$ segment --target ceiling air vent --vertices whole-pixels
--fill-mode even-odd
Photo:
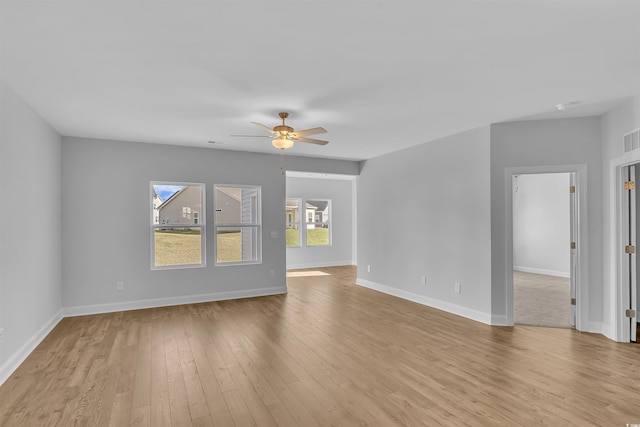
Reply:
[[[630,152],[640,148],[640,129],[638,129],[629,133],[628,133],[623,136],[623,149],[624,153]]]

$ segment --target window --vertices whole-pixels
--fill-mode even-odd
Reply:
[[[301,247],[300,238],[300,219],[301,221],[300,213],[301,199],[286,199],[286,247]]]
[[[198,212],[204,212],[204,198],[205,184],[192,183],[151,182],[151,269],[160,269],[194,267],[201,267],[205,265],[205,234],[204,221],[199,219]]]
[[[331,200],[323,199],[304,200],[291,198],[293,199],[286,199],[286,246],[291,247],[314,246],[331,246],[331,231],[330,227],[331,209]],[[305,221],[306,236],[306,245],[301,238],[302,221]],[[305,206],[303,213],[301,206]]]
[[[261,264],[261,203],[260,196],[261,190],[260,186],[245,186],[215,185],[214,190],[215,230],[216,240],[216,265]]]
[[[331,200],[315,200],[306,200],[305,205],[307,222],[306,227],[307,236],[306,241],[306,246],[327,246],[331,244],[330,221],[330,216]]]

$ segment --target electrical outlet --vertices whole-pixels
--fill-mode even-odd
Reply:
[[[457,282],[454,285],[454,291],[457,293],[461,293],[461,284]]]
[[[3,342],[4,336],[4,329],[2,328],[0,328],[0,343]]]
[[[423,276],[421,278],[421,283],[422,285],[426,285],[426,278],[427,277]]]
[[[269,276],[272,277],[274,277],[275,273],[274,270],[270,270],[269,272]]]
[[[118,281],[116,284],[117,291],[118,290],[123,290],[124,286],[124,282],[122,281]]]
[[[371,272],[371,267],[369,264],[367,267],[367,272]]]

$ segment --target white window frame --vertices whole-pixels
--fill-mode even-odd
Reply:
[[[249,265],[262,264],[262,206],[261,185],[232,184],[213,184],[214,228],[214,266],[230,266]],[[218,217],[218,211],[219,207],[217,198],[218,188],[246,188],[255,189],[257,192],[256,220],[251,223],[229,223],[219,222]],[[218,261],[218,230],[221,228],[254,228],[257,242],[255,242],[256,260],[236,261],[222,262]]]
[[[293,200],[297,201],[298,205],[298,211],[297,221],[290,222],[286,217],[285,233],[289,229],[289,225],[297,225],[298,235],[298,246],[286,246],[286,248],[299,248],[303,246],[302,238],[302,218],[304,214],[303,201],[301,198],[286,198],[285,205],[285,212],[286,210],[286,200]]]
[[[167,270],[191,268],[199,268],[206,267],[206,229],[205,218],[203,215],[198,224],[188,224],[189,228],[200,228],[201,258],[200,264],[179,264],[160,266],[155,265],[155,235],[156,229],[179,228],[185,228],[185,225],[177,224],[164,224],[161,220],[159,224],[154,224],[154,210],[153,197],[150,197],[151,226],[150,229],[150,262],[151,270]],[[206,212],[206,185],[203,183],[165,181],[164,181],[151,181],[149,187],[151,196],[153,194],[155,185],[163,185],[200,187],[202,207],[202,212]]]

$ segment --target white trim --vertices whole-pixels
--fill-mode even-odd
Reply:
[[[301,178],[327,179],[340,180],[356,180],[357,175],[336,174],[326,173],[308,172],[298,171],[294,171],[286,170],[286,177]]]
[[[292,269],[317,268],[330,267],[335,267],[349,265],[357,265],[353,260],[345,260],[343,261],[335,261],[315,262],[287,265],[287,270]]]
[[[63,318],[63,312],[61,309],[49,319],[39,331],[38,331],[29,339],[12,355],[6,361],[0,368],[0,384],[1,386],[47,336]]]
[[[513,270],[516,271],[544,275],[553,276],[557,277],[570,278],[570,272],[562,271],[549,270],[529,267],[517,266],[513,266]]]
[[[492,321],[491,325],[494,326],[514,326],[508,324],[506,315],[492,315]]]
[[[609,337],[607,329],[603,323],[601,322],[588,322],[588,330],[585,332],[594,333],[598,333],[606,336]]]
[[[568,173],[575,173],[578,199],[578,224],[577,255],[578,263],[576,297],[576,330],[581,331],[589,331],[589,276],[588,271],[589,261],[588,257],[589,247],[588,197],[587,164],[577,164],[575,165],[553,165],[506,167],[504,171],[505,189],[505,219],[504,223],[505,229],[505,269],[504,274],[506,278],[506,324],[510,326],[514,325],[513,276],[513,181],[512,176],[523,174]]]
[[[64,317],[68,317],[97,314],[142,309],[208,302],[246,298],[275,295],[287,293],[286,285],[284,286],[254,289],[239,291],[231,291],[205,294],[152,299],[93,305],[69,307],[63,309]]]
[[[357,224],[358,213],[357,204],[358,206],[357,193],[357,189],[359,180],[357,178],[352,181],[352,219],[351,227],[352,225],[352,242],[351,240],[352,248],[352,264],[357,266],[357,236],[358,222]]]
[[[621,256],[622,248],[622,189],[620,185],[622,181],[621,168],[627,166],[640,163],[640,150],[634,150],[626,153],[622,156],[609,161],[609,224],[605,224],[609,229],[609,251],[603,255],[609,256],[609,269],[608,286],[610,305],[609,319],[604,319],[607,326],[603,327],[603,333],[609,338],[619,342],[630,342],[629,330],[626,325],[628,321],[625,317],[624,308],[629,303],[629,296],[627,291],[624,287],[621,279],[623,265]]]
[[[356,284],[358,285],[407,300],[460,316],[492,326],[492,318],[491,313],[487,313],[474,310],[455,304],[443,301],[391,287],[361,278],[356,278]]]

